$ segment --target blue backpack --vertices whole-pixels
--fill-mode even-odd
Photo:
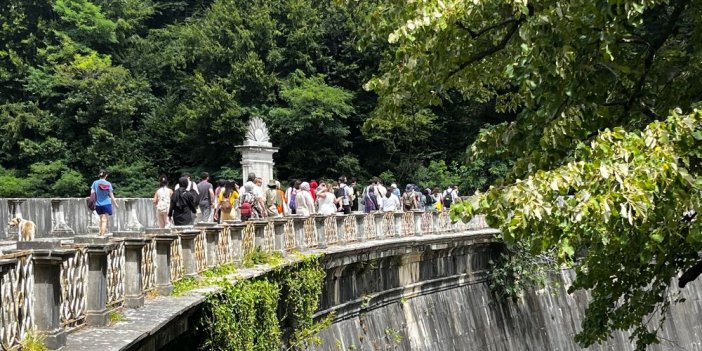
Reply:
[[[296,210],[297,206],[296,200],[297,190],[293,188],[290,193],[290,197],[289,206],[290,210]]]

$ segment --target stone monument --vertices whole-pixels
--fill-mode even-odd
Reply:
[[[273,158],[273,154],[277,152],[278,148],[272,146],[266,124],[258,117],[253,117],[249,123],[248,129],[246,133],[246,138],[243,145],[235,146],[242,153],[242,175],[244,183],[250,171],[262,178],[264,186],[273,178],[273,169],[274,165]]]

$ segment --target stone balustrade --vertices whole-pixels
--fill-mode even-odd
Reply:
[[[0,340],[3,349],[16,349],[29,330],[35,330],[46,336],[46,345],[51,349],[58,349],[65,344],[66,334],[78,327],[85,325],[101,326],[107,324],[110,311],[122,308],[140,308],[149,294],[170,295],[173,289],[173,283],[186,277],[191,279],[207,269],[222,265],[240,263],[255,250],[286,255],[294,252],[321,249],[331,246],[363,241],[444,233],[487,228],[483,218],[478,217],[469,223],[452,223],[447,213],[427,212],[422,211],[321,216],[322,215],[277,217],[266,220],[238,221],[226,221],[222,224],[208,223],[165,229],[143,228],[136,219],[135,208],[131,206],[127,214],[131,222],[126,231],[117,231],[102,237],[91,235],[78,235],[71,237],[40,238],[33,241],[17,242],[16,249],[7,251],[0,258]],[[61,203],[56,201],[53,221],[64,224]],[[63,227],[62,237],[69,228]]]

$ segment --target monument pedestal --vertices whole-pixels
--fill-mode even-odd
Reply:
[[[249,173],[253,173],[262,178],[263,184],[267,184],[273,177],[273,169],[274,165],[273,158],[273,154],[277,152],[278,148],[272,146],[269,140],[269,135],[268,130],[264,122],[259,117],[255,117],[250,121],[246,135],[246,139],[243,145],[236,146],[236,149],[240,151],[242,155],[242,162],[241,160],[243,181],[246,182],[246,178]]]

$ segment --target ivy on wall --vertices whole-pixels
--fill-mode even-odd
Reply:
[[[306,258],[294,267],[280,267],[257,280],[246,280],[235,282],[221,281],[222,291],[208,297],[206,307],[201,323],[206,335],[202,349],[249,351],[265,351],[281,349],[296,349],[311,343],[319,343],[318,332],[330,325],[333,315],[315,321],[314,314],[318,308],[324,279],[326,274],[319,262],[319,256]]]

